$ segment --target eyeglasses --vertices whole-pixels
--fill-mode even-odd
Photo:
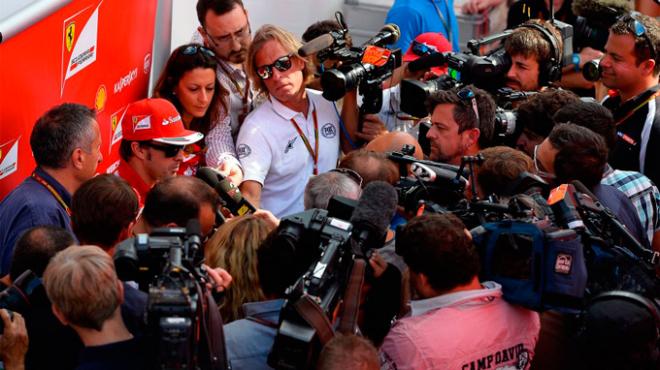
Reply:
[[[166,158],[172,158],[177,156],[184,148],[184,146],[176,145],[166,145],[155,144],[154,142],[146,141],[141,143],[141,145],[155,149],[163,152]]]
[[[428,45],[424,43],[421,43],[417,41],[413,40],[412,47],[412,51],[415,55],[420,56],[425,56],[438,51],[436,47],[432,45]]]
[[[256,73],[262,80],[266,80],[272,77],[273,71],[273,67],[277,69],[277,70],[281,72],[285,72],[289,70],[292,66],[292,60],[293,53],[285,56],[281,57],[271,64],[262,66],[256,68]]]
[[[236,32],[221,36],[214,36],[210,35],[208,31],[204,28],[205,33],[216,47],[220,45],[227,45],[235,39],[239,41],[247,37],[251,34],[251,30],[248,22],[247,24],[237,31]]]
[[[347,168],[334,168],[336,169],[332,169],[328,172],[335,172],[343,174],[347,176],[356,182],[360,188],[362,188],[363,182],[363,178],[355,171],[351,169]]]
[[[655,59],[657,55],[656,52],[655,46],[648,34],[647,29],[642,22],[638,20],[636,16],[641,13],[636,12],[632,12],[628,14],[627,25],[628,29],[637,37],[642,37],[645,41],[648,47],[651,54],[652,59]]]
[[[476,122],[478,126],[480,121],[478,109],[476,100],[476,96],[474,92],[471,90],[467,88],[462,88],[464,89],[459,90],[457,94],[458,97],[463,101],[470,101],[474,113],[476,117]]]
[[[186,47],[180,52],[184,55],[189,55],[187,56],[198,54],[196,53],[200,52],[210,57],[215,57],[215,53],[211,50],[203,46],[199,45],[190,45]]]

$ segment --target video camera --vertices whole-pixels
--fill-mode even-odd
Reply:
[[[328,216],[328,210],[312,209],[282,219],[277,231],[276,244],[285,250],[294,251],[297,266],[305,265],[309,266],[296,283],[289,287],[285,293],[287,300],[281,311],[277,335],[268,362],[273,368],[299,369],[310,368],[315,362],[321,348],[316,327],[310,324],[300,310],[303,301],[309,297],[318,305],[325,317],[331,318],[343,294],[353,262],[353,250],[350,242],[352,230],[352,226],[349,222]]]
[[[186,228],[157,228],[150,234],[141,234],[122,242],[115,247],[114,262],[118,277],[123,281],[137,281],[141,290],[148,292],[148,300],[146,316],[148,336],[153,339],[159,369],[227,369],[222,328],[222,322],[214,300],[205,285],[211,281],[201,264],[204,256],[199,222],[191,219]]]
[[[25,313],[27,309],[31,306],[30,298],[37,289],[44,289],[40,278],[30,270],[26,270],[8,287],[4,290],[0,292],[0,309],[7,309],[10,313],[13,312]],[[2,320],[0,320],[0,334],[1,336],[4,330],[4,324]]]
[[[366,114],[379,112],[382,105],[382,83],[391,76],[395,68],[401,66],[401,53],[400,49],[392,51],[383,47],[397,41],[401,32],[395,24],[388,24],[379,32],[360,47],[348,47],[345,40],[348,30],[341,12],[336,12],[336,19],[343,29],[322,35],[308,42],[300,48],[299,55],[305,56],[317,53],[318,59],[322,62],[329,59],[339,62],[341,66],[325,71],[321,76],[321,83],[323,90],[323,97],[331,101],[339,100],[349,91],[357,87],[363,98],[361,113]]]

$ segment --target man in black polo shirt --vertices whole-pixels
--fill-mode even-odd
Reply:
[[[659,95],[658,77],[660,72],[658,53],[660,46],[660,25],[656,19],[637,13],[632,13],[621,18],[611,28],[605,48],[606,52],[600,64],[602,71],[601,82],[616,93],[603,100],[603,105],[610,109],[613,113],[617,128],[618,141],[610,156],[610,164],[616,169],[638,171],[649,177],[656,184],[660,183],[660,165],[656,162],[660,155],[660,113],[658,109]]]

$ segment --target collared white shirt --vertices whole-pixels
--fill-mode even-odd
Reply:
[[[313,174],[314,162],[312,157],[299,134],[290,120],[295,120],[311,145],[315,149],[314,118],[313,112],[315,109],[318,122],[319,139],[318,172],[323,173],[336,167],[340,149],[339,119],[332,103],[324,99],[319,92],[307,89],[307,95],[310,102],[306,118],[302,113],[291,110],[273,97],[267,100],[247,117],[239,133],[236,147],[239,159],[244,169],[244,181],[251,180],[263,185],[261,196],[261,208],[269,210],[277,217],[293,214],[304,210],[303,200],[304,190],[309,178]]]

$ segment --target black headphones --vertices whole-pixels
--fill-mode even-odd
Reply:
[[[602,293],[593,298],[589,303],[590,306],[597,302],[601,302],[611,300],[615,300],[626,301],[634,304],[639,307],[642,307],[648,311],[653,317],[656,323],[656,327],[660,327],[660,313],[655,303],[649,299],[638,294],[626,291],[621,291],[615,290]]]
[[[562,75],[562,59],[560,54],[560,50],[554,35],[544,26],[534,23],[526,23],[519,26],[518,27],[533,29],[539,31],[548,42],[549,42],[551,50],[551,57],[549,61],[539,65],[539,85],[543,86],[547,85],[551,82],[560,80]]]

